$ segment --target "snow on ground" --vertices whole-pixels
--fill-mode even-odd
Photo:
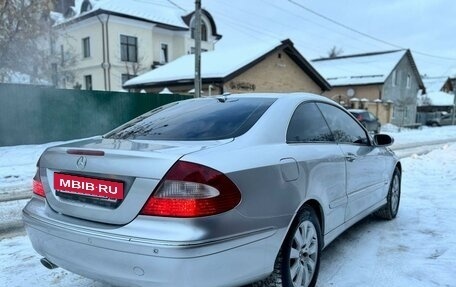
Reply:
[[[36,164],[41,154],[47,147],[58,144],[59,143],[47,143],[49,144],[37,145],[30,145],[12,146],[0,147],[0,195],[3,193],[25,189],[30,189],[32,179],[36,171]]]
[[[392,221],[385,221],[370,217],[356,225],[340,237],[323,252],[322,271],[319,282],[321,287],[332,286],[424,286],[455,286],[456,246],[456,225],[453,221],[456,217],[456,209],[454,205],[456,201],[456,143],[422,156],[415,156],[402,160],[403,168],[402,195],[399,213],[396,219]]]
[[[454,275],[456,263],[456,225],[453,221],[456,217],[456,209],[453,205],[456,201],[456,144],[448,144],[421,157],[416,155],[402,160],[404,171],[403,175],[401,207],[397,218],[392,221],[385,221],[370,217],[360,222],[343,234],[324,250],[318,287],[348,286],[398,287],[407,286],[423,287],[434,286],[454,286]],[[39,262],[40,256],[34,252],[26,236],[18,236],[11,238],[0,239],[0,286],[19,286],[104,287],[108,285],[84,278],[61,269],[47,270]],[[0,147],[0,188],[26,186],[30,181],[35,171],[35,165],[40,153],[47,145]],[[424,128],[420,130],[407,130],[400,133],[393,131],[390,126],[388,132],[396,138],[396,143],[407,144],[433,140],[456,138],[456,127]],[[11,210],[19,211],[25,201],[12,204]],[[18,179],[13,181],[8,176]]]
[[[456,138],[456,126],[452,126],[432,127],[423,126],[419,129],[402,129],[399,132],[399,128],[390,124],[381,127],[381,133],[386,133],[394,137],[395,143],[394,141],[393,150],[395,146],[396,147],[425,142],[450,139],[455,140]]]

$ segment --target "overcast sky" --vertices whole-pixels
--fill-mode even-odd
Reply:
[[[312,59],[326,56],[331,47],[335,46],[343,50],[343,54],[348,54],[392,50],[402,47],[411,49],[420,73],[432,76],[456,76],[456,0],[450,0],[293,0],[297,5],[288,0],[202,0],[203,7],[207,8],[214,16],[219,33],[224,36],[217,45],[216,49],[230,48],[243,43],[260,42],[290,38],[307,59]],[[345,28],[310,12],[305,7],[326,17],[382,41],[377,41]],[[181,0],[173,1],[187,9],[192,9],[195,1]]]

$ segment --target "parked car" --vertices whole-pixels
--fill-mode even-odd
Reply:
[[[375,133],[379,133],[380,132],[381,124],[377,117],[370,112],[366,110],[358,109],[349,109],[349,112],[353,114],[357,119],[367,130]]]
[[[23,220],[34,249],[43,256],[42,263],[49,268],[61,267],[72,272],[117,286],[195,286],[199,287],[238,286],[255,282],[262,286],[307,287],[316,285],[322,249],[353,224],[372,213],[387,219],[394,219],[398,212],[401,189],[401,163],[388,147],[394,141],[389,135],[381,134],[370,136],[355,118],[335,102],[318,95],[298,94],[247,94],[195,99],[172,103],[149,112],[104,135],[49,148],[41,155],[33,182],[34,195],[23,210]]]
[[[426,125],[433,126],[435,127],[438,126],[452,125],[453,123],[452,115],[451,114],[448,114],[444,115],[430,119],[426,122]]]

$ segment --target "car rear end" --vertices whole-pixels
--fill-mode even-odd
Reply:
[[[270,265],[266,262],[273,262],[275,255],[267,251],[281,240],[282,235],[273,228],[265,228],[238,212],[236,208],[242,200],[241,191],[230,175],[199,163],[185,161],[185,156],[231,144],[232,138],[189,141],[126,139],[113,137],[109,138],[95,138],[66,145],[49,148],[41,156],[33,183],[34,196],[23,210],[23,217],[28,234],[35,250],[46,259],[48,267],[58,266],[78,274],[115,285],[126,286],[234,286],[258,279],[270,272]],[[128,124],[118,134],[128,130]],[[252,266],[251,261],[260,263]]]
[[[349,112],[365,127],[368,131],[378,133],[380,130],[381,125],[377,118],[369,112],[365,110],[353,109],[349,110]]]

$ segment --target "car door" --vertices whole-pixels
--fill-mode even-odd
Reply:
[[[287,150],[292,157],[296,160],[301,175],[299,179],[296,183],[299,189],[305,192],[305,200],[314,199],[321,203],[325,216],[325,223],[324,230],[325,234],[344,223],[345,212],[347,203],[346,184],[345,158],[337,144],[319,109],[314,102],[304,102],[297,107],[290,121],[287,131]]]
[[[371,141],[366,131],[346,112],[342,109],[333,105],[322,103],[318,103],[318,107],[322,112],[341,150],[345,157],[346,173],[346,185],[348,200],[345,216],[345,220],[347,221],[369,209],[384,198],[385,187],[388,183],[384,172],[386,164],[383,152],[370,143]]]

